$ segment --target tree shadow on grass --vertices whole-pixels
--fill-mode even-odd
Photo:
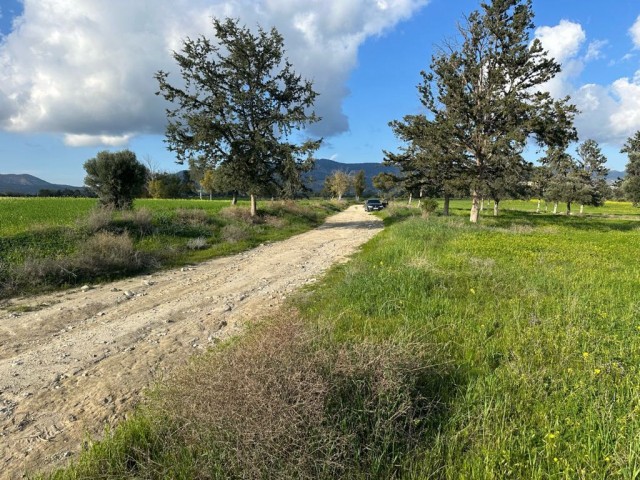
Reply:
[[[640,228],[640,219],[636,220],[625,218],[624,219],[612,217],[590,216],[585,215],[581,216],[573,216],[546,214],[540,214],[511,210],[503,210],[498,217],[485,217],[481,218],[480,222],[485,224],[502,228],[513,228],[519,226],[544,227],[548,227],[552,226],[587,231],[596,231],[600,232],[615,231],[619,231],[623,232],[636,230]]]

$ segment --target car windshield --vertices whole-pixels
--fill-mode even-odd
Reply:
[[[370,204],[377,204],[381,203],[380,200],[374,199],[372,200],[368,200],[367,203]]]

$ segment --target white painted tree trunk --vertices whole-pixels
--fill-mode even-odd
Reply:
[[[557,214],[558,206],[558,202],[554,202],[554,205],[553,214]]]
[[[410,192],[409,194],[408,205],[411,205],[412,201],[412,193]]]
[[[480,199],[478,194],[474,191],[472,194],[472,205],[470,215],[470,222],[473,223],[478,223],[479,216],[480,210]]]
[[[250,214],[252,217],[256,216],[257,213],[256,198],[254,194],[250,194]]]
[[[498,216],[499,208],[499,202],[494,200],[493,213],[493,215],[497,217]]]
[[[537,204],[536,213],[540,213],[541,205],[541,201],[542,200],[538,199]]]
[[[584,206],[582,203],[580,206],[580,215],[583,215],[584,211]]]

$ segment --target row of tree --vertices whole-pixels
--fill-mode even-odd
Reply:
[[[478,222],[481,200],[488,198],[494,201],[494,214],[498,214],[499,203],[503,198],[534,197],[553,202],[555,212],[560,201],[566,203],[566,212],[570,215],[572,204],[601,206],[610,193],[607,181],[606,159],[597,143],[589,139],[578,145],[576,157],[568,153],[569,146],[578,140],[574,120],[577,110],[568,97],[557,100],[544,90],[544,85],[560,71],[560,65],[545,52],[539,40],[531,38],[534,14],[531,0],[495,0],[482,4],[481,9],[470,14],[459,28],[461,43],[447,43],[433,56],[429,72],[421,72],[423,82],[417,86],[426,114],[410,115],[390,123],[395,135],[405,143],[399,152],[385,152],[385,163],[398,166],[402,173],[393,180],[410,192],[432,197],[444,197],[444,213],[448,215],[448,201],[453,196],[472,196],[470,222]],[[522,151],[533,142],[546,153],[536,167],[524,159]],[[633,169],[628,168],[624,190],[630,196],[635,184]],[[631,138],[622,151],[629,153],[637,147]]]

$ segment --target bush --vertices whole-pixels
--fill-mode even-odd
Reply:
[[[207,240],[203,237],[198,237],[196,238],[190,239],[186,244],[186,248],[190,250],[200,250],[204,249],[208,247],[208,244]]]
[[[430,198],[425,198],[424,200],[423,198],[421,205],[422,213],[423,217],[427,218],[438,209],[438,204],[437,200]]]
[[[251,237],[251,233],[246,226],[231,224],[223,227],[221,231],[222,238],[225,242],[234,243],[249,239]]]
[[[80,221],[81,225],[85,227],[90,233],[94,233],[108,229],[112,222],[114,211],[111,207],[106,206],[104,207],[97,207],[93,209],[85,219]]]
[[[232,206],[230,207],[226,207],[220,210],[219,214],[224,220],[231,221],[239,222],[249,224],[257,223],[261,222],[260,216],[251,217],[249,208],[237,206]]]
[[[188,208],[180,208],[176,210],[176,217],[178,222],[185,225],[194,226],[203,226],[209,223],[209,217],[206,211],[202,209]]]
[[[85,272],[91,272],[99,275],[109,273],[121,273],[138,270],[141,265],[141,262],[137,253],[133,246],[133,242],[128,234],[116,235],[111,233],[101,232],[90,238],[83,245],[71,263],[74,264],[75,268]]]

